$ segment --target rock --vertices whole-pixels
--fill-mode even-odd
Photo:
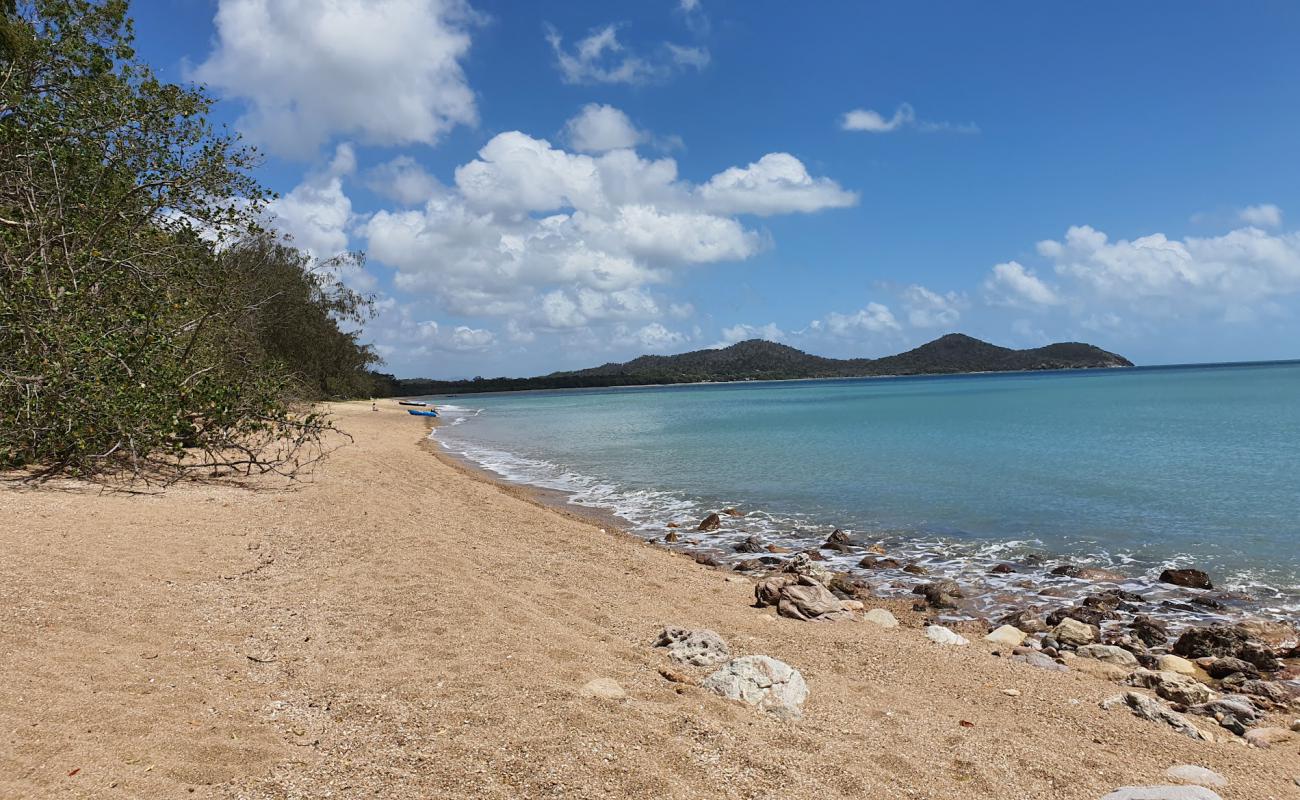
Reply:
[[[693,555],[694,562],[704,566],[715,567],[721,566],[721,562],[712,554],[705,552],[698,552]]]
[[[702,687],[729,699],[736,700],[783,718],[798,718],[802,713],[802,706],[808,694],[808,687],[799,671],[776,659],[762,655],[751,655],[732,660],[701,682]]]
[[[1137,658],[1131,652],[1115,646],[1099,644],[1078,646],[1076,652],[1079,657],[1094,659],[1126,669],[1135,669],[1139,666]]]
[[[1012,656],[1010,660],[1024,663],[1037,668],[1063,672],[1068,671],[1068,667],[1058,663],[1046,654],[1039,652],[1029,652],[1024,654]]]
[[[1086,645],[1095,642],[1097,638],[1097,631],[1095,627],[1068,617],[1061,620],[1052,631],[1053,638],[1062,644],[1074,646]]]
[[[782,569],[783,572],[811,578],[816,581],[823,584],[829,583],[833,576],[832,572],[819,564],[807,553],[798,553],[785,563]]]
[[[943,579],[918,586],[912,590],[914,594],[923,595],[931,608],[951,608],[956,607],[956,600],[964,597],[964,592],[956,582],[949,579]]]
[[[1207,573],[1200,570],[1187,568],[1189,569],[1166,569],[1159,575],[1159,581],[1165,583],[1184,587],[1208,590],[1214,588]]]
[[[758,571],[764,571],[766,566],[761,559],[747,559],[734,563],[733,571],[749,572]]]
[[[816,549],[803,550],[802,553],[810,560],[820,562],[828,559]]]
[[[1146,615],[1138,615],[1130,624],[1130,629],[1135,637],[1149,647],[1162,646],[1168,642],[1168,627],[1164,622]]]
[[[1097,581],[1116,581],[1123,580],[1125,576],[1115,571],[1094,567],[1087,567],[1067,564],[1058,566],[1051,570],[1050,574],[1084,580]]]
[[[1209,702],[1217,696],[1210,688],[1186,675],[1170,672],[1155,672],[1147,670],[1137,670],[1126,679],[1130,685],[1153,689],[1161,698],[1187,706],[1194,706]]]
[[[926,629],[926,637],[937,644],[955,646],[961,646],[968,645],[969,641],[964,637],[956,633],[945,627],[937,625],[929,625]]]
[[[757,583],[754,588],[756,607],[775,606],[780,601],[780,590],[785,586],[797,580],[797,576],[787,575],[780,575],[763,580]]]
[[[754,553],[767,552],[763,543],[755,536],[749,536],[743,541],[735,545],[733,549],[737,552],[748,553]]]
[[[767,552],[775,554],[782,554],[791,552],[789,548],[774,544],[770,544],[766,546]]]
[[[697,685],[698,682],[692,677],[684,673],[665,666],[658,667],[659,674],[667,680],[676,683],[688,685]]]
[[[1023,609],[1010,612],[997,620],[999,625],[1010,625],[1030,634],[1041,632],[1047,629],[1042,617],[1037,611]]]
[[[720,513],[726,515],[730,517],[743,517],[744,513],[740,511],[733,507],[723,508]]]
[[[671,543],[679,541],[679,536],[677,532],[670,532],[665,535],[664,540],[666,542]]]
[[[1249,678],[1258,678],[1260,674],[1253,664],[1234,657],[1224,657],[1215,659],[1205,667],[1206,672],[1213,678],[1221,679],[1236,674],[1241,674]]]
[[[1172,648],[1175,654],[1189,658],[1197,658],[1210,656],[1221,657],[1237,657],[1249,640],[1249,634],[1239,626],[1223,624],[1216,624],[1205,627],[1188,629],[1182,633]]]
[[[1247,620],[1240,623],[1239,627],[1243,630],[1253,639],[1273,647],[1281,647],[1288,644],[1295,644],[1300,637],[1295,627],[1285,623],[1269,620]]]
[[[1017,697],[1021,696],[1021,691],[1017,689],[1011,688],[1001,689],[1001,693],[1007,696],[1012,697]]]
[[[1245,733],[1246,727],[1258,721],[1261,715],[1248,698],[1238,695],[1230,695],[1188,708],[1188,713],[1214,718],[1221,726],[1241,735]]]
[[[1072,619],[1093,626],[1099,626],[1101,622],[1120,618],[1117,612],[1103,608],[1099,608],[1080,605],[1073,607],[1058,609],[1052,612],[1047,618],[1047,625],[1055,626],[1065,619]]]
[[[847,552],[851,550],[851,543],[848,535],[839,529],[835,529],[825,542],[821,546],[820,548],[836,550],[842,552]]]
[[[928,570],[919,564],[910,563],[902,568],[904,572],[917,575],[927,575],[929,574]]]
[[[991,574],[1000,575],[1011,574],[1015,572],[1015,568],[1011,565],[1003,563],[999,563],[990,568],[989,573]]]
[[[669,522],[665,527],[672,529],[680,528],[680,524],[676,522]]]
[[[862,559],[858,564],[858,568],[869,569],[899,569],[901,565],[896,559],[890,558],[880,558],[868,556]]]
[[[1237,657],[1252,664],[1263,672],[1276,672],[1282,668],[1282,663],[1267,646],[1255,641],[1248,641],[1238,652]]]
[[[1160,655],[1157,661],[1157,667],[1159,671],[1172,672],[1185,675],[1192,676],[1196,675],[1196,666],[1191,662],[1181,657],[1170,654]]]
[[[865,620],[883,628],[897,628],[899,623],[892,613],[885,609],[877,608],[867,612],[864,617]]]
[[[1136,692],[1127,692],[1122,695],[1104,700],[1101,707],[1108,710],[1118,705],[1126,705],[1136,716],[1150,721],[1162,723],[1191,738],[1199,740],[1208,740],[1209,737],[1194,725],[1184,716],[1168,708],[1158,700]]]
[[[714,631],[707,629],[699,629],[695,630],[671,626],[667,626],[659,634],[653,646],[667,648],[670,659],[675,663],[696,666],[709,666],[727,661],[731,657],[727,643]]]
[[[578,692],[584,697],[617,700],[624,699],[626,694],[622,687],[614,680],[607,678],[597,678],[585,684]]]
[[[984,641],[991,642],[996,644],[1014,647],[1021,645],[1024,641],[1027,635],[1025,632],[1011,625],[1002,625],[992,631],[984,637]]]
[[[1105,662],[1089,658],[1081,658],[1075,657],[1068,660],[1070,667],[1075,671],[1090,675],[1099,679],[1120,684],[1132,673],[1129,669]]]
[[[1172,766],[1166,770],[1165,777],[1182,783],[1210,787],[1223,787],[1227,785],[1227,779],[1218,773],[1203,767],[1187,764]]]
[[[860,598],[870,598],[872,594],[870,585],[860,578],[856,578],[847,573],[835,573],[831,579],[826,585],[831,592],[841,599],[846,600],[852,600]]]
[[[1300,689],[1281,682],[1255,679],[1248,679],[1237,682],[1230,679],[1223,681],[1224,688],[1241,694],[1248,695],[1264,704],[1284,708],[1288,707],[1300,692]]]
[[[697,531],[710,532],[715,531],[721,528],[721,519],[717,513],[709,513],[699,524],[696,529]]]
[[[1102,797],[1101,800],[1222,800],[1221,796],[1212,790],[1201,786],[1153,785],[1151,786],[1134,786],[1122,787]]]
[[[778,615],[805,621],[837,621],[854,619],[853,611],[823,585],[814,580],[801,576],[797,583],[787,584],[780,588],[777,605]]]
[[[1290,730],[1294,732],[1300,732],[1300,719],[1295,719],[1290,725]]]
[[[1291,740],[1295,736],[1291,731],[1280,727],[1260,727],[1248,731],[1244,737],[1248,744],[1261,748],[1267,749],[1273,745]]]

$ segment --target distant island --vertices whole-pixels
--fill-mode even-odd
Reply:
[[[530,378],[475,378],[471,380],[445,381],[421,378],[401,379],[380,373],[375,376],[382,396],[401,396],[690,383],[939,374],[1126,367],[1134,366],[1128,359],[1089,344],[1072,342],[1051,344],[1038,348],[1018,350],[1002,347],[954,332],[902,354],[873,359],[835,359],[812,355],[786,345],[758,339],[743,341],[724,348],[699,350],[671,356],[645,355],[629,361],[574,371],[563,371]]]

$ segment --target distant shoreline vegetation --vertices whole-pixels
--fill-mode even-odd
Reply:
[[[503,377],[448,381],[419,378],[402,379],[376,372],[375,381],[381,396],[405,396],[676,384],[714,382],[840,378],[1132,367],[1130,360],[1087,343],[1057,343],[1038,348],[1019,350],[1002,347],[954,332],[905,353],[874,359],[832,359],[809,354],[785,345],[757,339],[740,342],[725,348],[700,350],[671,356],[647,355],[625,362],[528,378]]]

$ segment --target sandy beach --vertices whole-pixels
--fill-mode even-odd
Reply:
[[[427,438],[429,423],[385,401],[332,405],[340,426],[354,438],[304,480],[258,479],[240,485],[186,484],[137,495],[70,483],[34,488],[0,486],[0,787],[0,798],[85,797],[354,798],[1099,798],[1120,786],[1165,783],[1171,765],[1196,764],[1225,776],[1224,799],[1300,798],[1300,735],[1262,750],[1226,733],[1206,743],[1099,702],[1126,689],[1080,669],[1055,673],[994,656],[982,629],[965,631],[972,644],[947,648],[928,641],[911,606],[883,603],[903,624],[888,630],[866,622],[806,623],[753,607],[753,583],[544,505],[520,489],[500,486],[442,456]],[[800,670],[810,689],[801,720],[785,721],[660,674],[671,662],[653,643],[664,625],[714,629],[735,655],[767,654]],[[600,678],[618,683],[623,697],[594,696],[583,688]],[[671,667],[690,680],[703,679],[712,668]]]

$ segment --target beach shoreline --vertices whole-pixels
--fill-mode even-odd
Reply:
[[[298,485],[263,479],[244,485],[180,484],[159,495],[113,494],[74,484],[38,488],[0,487],[0,519],[0,555],[0,669],[14,678],[0,690],[0,797],[130,797],[171,795],[251,798],[337,796],[436,797],[720,797],[1099,798],[1118,786],[1166,783],[1165,771],[1176,764],[1200,765],[1225,776],[1224,799],[1299,796],[1300,756],[1294,739],[1261,750],[1223,733],[1203,742],[1100,702],[1130,689],[1103,678],[1080,658],[1064,673],[1017,663],[973,626],[956,627],[973,641],[962,648],[934,644],[921,630],[928,614],[889,600],[868,605],[893,609],[902,626],[889,630],[864,621],[805,623],[754,606],[754,580],[691,560],[457,463],[394,401],[332,405],[340,426],[355,438]],[[801,720],[782,720],[693,686],[711,670],[673,665],[653,642],[664,624],[715,630],[729,643],[732,655],[770,655],[801,671],[810,689]],[[618,684],[618,693],[589,690],[601,680]],[[665,671],[685,673],[685,684],[663,677]]]

